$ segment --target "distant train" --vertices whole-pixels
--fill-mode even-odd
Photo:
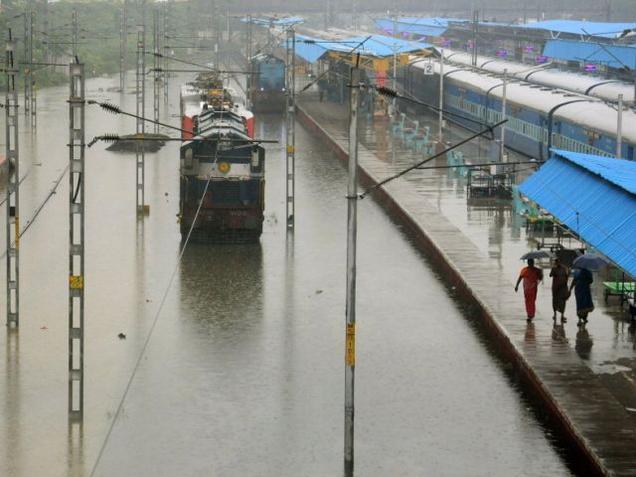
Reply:
[[[248,76],[248,89],[251,93],[252,109],[256,112],[280,112],[284,111],[285,99],[286,94],[285,87],[285,65],[284,61],[272,55],[266,54],[258,54],[251,59],[251,71],[254,73]]]
[[[476,59],[476,67],[495,74],[503,75],[505,69],[510,77],[536,84],[549,87],[557,88],[614,102],[618,101],[618,97],[621,93],[625,102],[634,102],[635,92],[635,85],[618,79],[609,79],[595,75],[572,72],[532,65],[496,58],[478,55]],[[472,66],[472,55],[467,53],[449,50],[444,50],[444,56],[446,60],[457,65]]]
[[[531,157],[543,160],[549,157],[549,149],[553,148],[611,157],[616,156],[618,114],[616,108],[596,98],[511,79],[507,84],[506,133],[506,146]],[[503,83],[501,78],[464,68],[444,66],[444,105],[447,110],[482,122],[495,123],[501,120]],[[434,75],[424,75],[426,60],[417,60],[402,70],[400,80],[407,93],[429,102],[436,102],[439,80],[439,63],[433,62]],[[621,158],[636,160],[636,113],[630,109],[624,109],[622,120],[622,137]],[[455,117],[449,118],[471,129],[476,129],[476,123]],[[414,108],[406,103],[402,108]]]

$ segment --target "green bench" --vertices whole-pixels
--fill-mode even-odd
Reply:
[[[629,295],[633,295],[636,291],[636,282],[610,281],[606,282],[603,282],[604,292],[604,297],[606,304],[609,297],[612,296],[619,296],[621,305],[626,301]]]

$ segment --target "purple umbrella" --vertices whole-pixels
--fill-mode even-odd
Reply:
[[[576,258],[573,262],[573,268],[586,269],[590,271],[596,271],[608,265],[607,261],[602,257],[598,255],[594,254],[585,254]]]

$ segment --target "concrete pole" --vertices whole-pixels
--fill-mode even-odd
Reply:
[[[352,25],[355,31],[357,32],[359,27],[357,26],[359,25],[358,20],[358,7],[357,0],[352,0]]]
[[[503,84],[501,114],[501,119],[502,121],[506,119],[507,95],[507,69],[504,69],[503,76]],[[504,162],[505,154],[505,132],[506,128],[504,123],[501,127],[500,136],[500,152],[499,156],[500,162]]]
[[[439,88],[439,108],[438,131],[438,140],[440,144],[443,142],[443,124],[444,118],[443,114],[444,102],[444,51],[442,48],[440,51],[440,65]]]
[[[124,94],[125,86],[126,73],[127,39],[128,32],[127,23],[127,1],[124,1],[123,5],[120,11],[120,73],[120,91]]]
[[[392,87],[394,91],[397,91],[397,77],[396,79],[397,73],[397,44],[393,48],[393,66],[392,77],[393,75]],[[392,116],[395,116],[397,113],[397,99],[394,97],[392,100]]]
[[[24,110],[25,116],[28,112],[29,104],[29,89],[28,89],[30,70],[31,72],[31,67],[29,59],[29,18],[30,16],[28,10],[25,10],[23,15],[24,19],[24,26],[23,45],[24,49],[23,53],[24,71]]]
[[[231,42],[231,29],[230,16],[230,12],[229,3],[227,3],[226,6],[226,26],[227,44],[229,45]]]
[[[7,86],[5,101],[5,149],[7,182],[5,191],[6,195],[6,259],[7,327],[12,328],[17,328],[19,324],[19,246],[20,242],[19,211],[19,170],[18,95],[16,87],[15,50],[15,42],[12,37],[11,29],[8,29],[8,41],[6,47],[6,61],[5,65]]]
[[[169,62],[168,58],[170,53],[169,48],[169,31],[170,25],[169,21],[170,15],[170,0],[166,0],[163,4],[164,9],[163,11],[164,15],[163,20],[163,37],[164,41],[163,46],[163,67],[164,71],[163,75],[164,97],[164,103],[167,105],[169,101],[169,78],[170,74],[167,70],[169,67]],[[167,106],[165,111],[168,111]]]
[[[246,31],[246,55],[245,53],[247,64],[246,71],[251,71],[252,66],[251,62],[252,52],[252,16],[248,14],[247,18]],[[246,93],[246,109],[251,110],[252,104],[252,96],[255,79],[255,75],[250,74],[248,78],[249,79],[248,86]]]
[[[397,24],[397,16],[396,12],[393,12],[393,29],[392,33],[394,38],[396,38],[398,37]]]
[[[28,9],[24,14],[25,25],[24,48],[24,104],[24,112],[27,116],[31,110],[32,106],[33,78],[33,57],[34,39],[35,17],[35,12],[32,10],[33,6],[30,1]]]
[[[348,206],[347,225],[347,262],[346,285],[346,335],[345,358],[345,380],[344,453],[344,477],[354,477],[354,398],[355,368],[355,336],[356,314],[356,257],[357,235],[357,196],[358,120],[360,71],[355,65],[351,70],[349,145],[348,180],[347,195]]]
[[[78,55],[78,40],[79,36],[78,21],[78,17],[77,10],[73,8],[72,15],[72,53],[74,60]]]
[[[157,55],[160,54],[160,46],[159,15],[158,6],[153,6],[153,87],[153,107],[154,131],[155,135],[159,133],[160,107],[160,89],[161,75],[159,71],[159,59]]]
[[[619,93],[618,98],[617,123],[616,149],[616,158],[621,160],[622,154],[622,133],[623,99],[623,95]]]
[[[472,56],[471,63],[473,67],[476,67],[477,61],[477,37],[478,27],[479,15],[479,11],[475,9],[473,12],[473,26],[472,49]]]

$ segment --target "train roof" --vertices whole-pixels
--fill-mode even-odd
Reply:
[[[568,71],[564,71],[554,68],[546,68],[484,56],[478,54],[476,63],[477,67],[496,74],[503,74],[505,69],[510,76],[520,79],[525,79],[531,82],[593,96],[609,101],[618,101],[618,94],[623,94],[624,101],[634,101],[634,85],[620,80],[605,78],[599,76],[582,74]],[[472,57],[469,53],[459,52],[451,50],[445,50],[444,55],[449,61],[468,66],[472,65]]]
[[[507,86],[507,101],[511,103],[545,113],[555,109],[554,116],[613,137],[617,129],[617,111],[614,107],[598,99],[570,92],[528,83],[517,80],[511,80]],[[473,70],[456,67],[447,68],[445,64],[445,77],[460,84],[468,89],[477,90],[483,93],[489,92],[490,96],[501,100],[503,91],[501,78],[484,74]],[[626,141],[636,144],[636,112],[627,108],[623,113],[623,136]],[[414,68],[423,69],[426,59],[412,64]],[[435,71],[439,75],[439,63],[434,62]]]

